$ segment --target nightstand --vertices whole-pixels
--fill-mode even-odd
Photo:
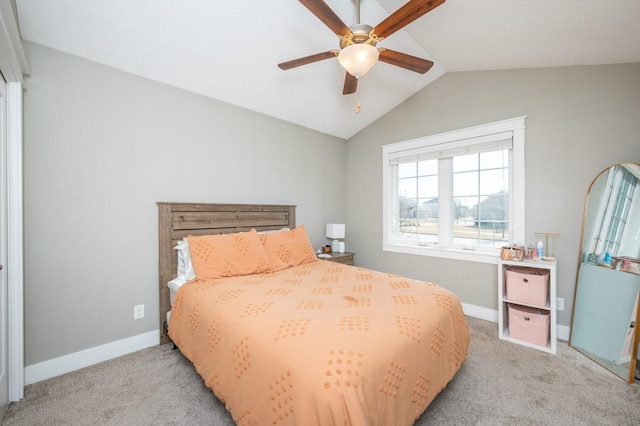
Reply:
[[[335,262],[350,265],[354,265],[354,259],[355,253],[351,252],[339,253],[335,253],[333,252],[328,254],[332,257],[321,258],[321,259]]]

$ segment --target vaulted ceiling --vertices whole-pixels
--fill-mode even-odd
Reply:
[[[342,95],[345,72],[335,58],[284,71],[276,66],[280,62],[339,48],[338,37],[297,0],[81,0],[16,0],[21,34],[24,39],[138,75],[236,105],[325,133],[347,139],[447,72],[640,62],[640,0],[450,0],[381,42],[377,45],[432,60],[436,63],[425,75],[379,62],[360,80],[356,94]],[[374,26],[409,0],[361,0],[360,22]],[[324,0],[347,25],[355,23],[355,0]]]

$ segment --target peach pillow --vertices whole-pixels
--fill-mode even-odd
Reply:
[[[215,235],[197,236],[188,236],[188,241],[191,258],[196,278],[201,279],[210,279],[267,272],[271,271],[271,266],[266,252],[255,229],[248,232]]]
[[[292,230],[269,234],[259,235],[269,259],[273,271],[277,271],[291,267],[318,260],[304,226],[300,226]]]

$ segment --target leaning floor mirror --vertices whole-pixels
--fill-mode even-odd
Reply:
[[[640,289],[640,164],[622,163],[603,170],[593,181],[587,193],[584,213],[581,244],[570,339],[570,346],[630,383],[637,383],[638,334],[636,325],[640,319],[638,305]]]

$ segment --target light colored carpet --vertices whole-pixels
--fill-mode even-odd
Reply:
[[[457,375],[414,424],[421,426],[435,424],[474,425],[640,425],[640,386],[628,384],[595,364],[563,343],[559,343],[557,356],[499,340],[497,324],[472,318],[468,318],[472,336],[469,356]],[[6,426],[21,425],[234,425],[233,421],[221,402],[204,385],[190,363],[169,344],[150,348],[48,380],[27,386],[23,401],[10,404],[2,424]]]

